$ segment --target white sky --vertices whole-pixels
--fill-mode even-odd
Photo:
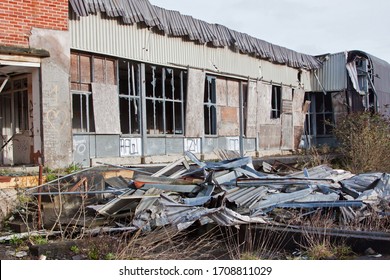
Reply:
[[[221,24],[231,29],[248,34],[255,37],[296,51],[314,55],[339,52],[349,50],[361,50],[384,60],[390,63],[390,0],[384,0],[149,0],[151,4],[170,10],[176,10],[183,14],[189,15],[207,22]]]

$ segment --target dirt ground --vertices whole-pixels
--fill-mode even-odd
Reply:
[[[200,250],[186,253],[181,247],[189,246],[191,244],[172,244],[172,248],[158,248],[156,247],[152,250],[144,246],[141,240],[138,245],[129,241],[129,246],[134,246],[134,248],[130,248],[131,253],[124,254],[123,243],[123,237],[104,235],[106,236],[87,237],[89,238],[62,241],[60,240],[49,240],[47,244],[32,244],[32,242],[27,240],[8,242],[4,242],[0,243],[0,260],[99,260],[134,259],[164,259],[168,260],[181,259],[231,259],[227,249],[222,246],[211,246],[209,249],[205,244]],[[370,256],[368,251],[365,255],[365,253],[352,255],[349,259],[364,260],[390,260],[390,255],[382,255],[372,251]],[[297,252],[284,252],[272,253],[272,259],[299,259],[304,260],[308,258],[303,255],[297,255]],[[241,259],[252,259],[253,256],[243,254]],[[149,252],[146,254],[137,252],[137,248]]]

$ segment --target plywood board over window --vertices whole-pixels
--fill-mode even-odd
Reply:
[[[294,137],[294,149],[298,149],[301,139],[301,137],[304,131],[304,124],[307,110],[309,105],[304,106],[304,99],[305,93],[303,89],[296,89],[294,90],[293,99],[293,115]]]
[[[281,149],[288,150],[292,150],[293,148],[294,139],[293,116],[293,97],[292,88],[288,87],[282,87],[282,109],[281,120],[282,126]]]
[[[119,106],[118,93],[118,89],[116,85],[111,85],[95,83],[92,83],[92,88],[93,102],[95,123],[95,127],[96,133],[101,134],[120,134]]]
[[[203,111],[204,101],[203,97],[204,93],[205,81],[205,74],[203,71],[189,68],[188,73],[187,100],[185,129],[187,137],[199,137],[203,136],[204,132],[204,116]]]
[[[217,109],[219,109],[220,117],[219,115],[218,130],[218,135],[223,136],[237,136],[239,133],[239,113],[238,108],[230,107],[221,107]]]
[[[248,91],[248,95],[246,107],[246,136],[249,137],[256,137],[257,132],[256,128],[257,112],[257,83],[252,81],[249,84]]]

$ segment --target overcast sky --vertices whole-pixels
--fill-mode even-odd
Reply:
[[[154,5],[171,10],[176,10],[183,14],[189,15],[208,22],[221,24],[231,29],[248,34],[255,37],[296,51],[314,55],[339,52],[349,50],[361,50],[380,58],[390,63],[390,1],[386,0],[148,0]]]

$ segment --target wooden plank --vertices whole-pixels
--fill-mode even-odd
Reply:
[[[203,99],[205,78],[205,74],[203,71],[189,68],[188,73],[187,99],[186,114],[186,125],[185,129],[186,133],[185,137],[202,137],[204,133],[204,114],[199,112],[203,112]]]
[[[293,148],[294,137],[293,122],[293,118],[292,114],[283,114],[281,115],[282,127],[281,147],[281,149],[288,150],[292,150]]]
[[[95,122],[95,127],[96,133],[103,134],[120,134],[119,104],[118,89],[116,85],[108,85],[104,84],[92,83],[93,101],[93,107]]]
[[[247,109],[245,113],[246,113],[246,129],[245,127],[246,133],[245,137],[257,137],[257,131],[256,127],[257,119],[257,111],[258,113],[257,106],[257,83],[250,80],[248,90],[247,103],[246,107]]]

